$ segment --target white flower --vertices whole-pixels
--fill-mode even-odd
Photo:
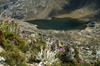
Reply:
[[[47,48],[43,50],[41,46],[41,52],[39,52],[37,57],[36,58],[40,60],[42,60],[40,61],[46,63],[44,64],[51,63],[52,63],[58,60],[58,58],[55,58],[56,52],[54,52]]]
[[[47,66],[42,62],[40,62],[38,66]]]
[[[0,62],[5,61],[5,59],[4,58],[0,56]]]

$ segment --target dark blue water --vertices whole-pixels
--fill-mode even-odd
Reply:
[[[44,29],[49,30],[47,29],[60,30],[69,30],[80,29],[78,30],[84,29],[85,25],[85,24],[75,19],[67,18],[61,18],[57,19],[45,20],[38,20],[26,21],[32,24],[36,24],[38,29]]]

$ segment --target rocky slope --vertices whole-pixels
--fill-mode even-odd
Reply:
[[[1,12],[3,16],[7,16],[5,15],[12,17],[21,19],[22,18],[28,19],[35,18],[39,18],[39,19],[48,17],[48,16],[52,9],[61,9],[65,2],[65,4],[68,3],[64,0],[63,1],[59,1],[55,0],[57,1],[51,0],[46,1],[48,0],[2,0],[1,3],[1,10],[2,8],[3,12]]]
[[[50,17],[61,17],[59,18],[65,17],[78,18],[91,17],[95,18],[96,16],[96,19],[99,18],[99,7],[100,7],[99,5],[100,1],[98,0],[87,0],[89,1],[85,0],[0,0],[0,11],[2,16],[12,17],[15,18],[27,20],[40,19],[44,19]]]
[[[86,29],[82,30],[76,30],[64,31],[50,30],[43,30],[37,29],[35,25],[30,24],[26,22],[20,22],[19,25],[22,29],[24,31],[29,33],[33,33],[37,32],[39,34],[44,36],[46,38],[50,45],[51,44],[57,44],[58,39],[62,44],[66,46],[67,44],[67,46],[69,45],[73,45],[77,48],[79,53],[79,57],[83,60],[84,60],[89,63],[93,64],[98,61],[100,61],[100,40],[99,42],[100,38],[100,24],[98,23],[94,24],[97,26],[93,27],[89,27],[89,25]],[[27,24],[27,28],[26,26]]]
[[[65,31],[49,30],[43,30],[37,29],[35,25],[25,22],[19,21],[19,28],[20,26],[24,34],[26,31],[29,35],[33,34],[33,36],[37,34],[43,36],[45,40],[46,44],[51,45],[57,45],[62,44],[62,46],[68,46],[72,45],[76,47],[77,48],[79,53],[79,57],[83,60],[91,64],[95,64],[95,62],[100,61],[100,40],[99,42],[100,38],[100,24],[98,23],[90,23],[86,29],[82,30],[79,30]],[[95,25],[97,26],[93,27],[90,27],[89,25],[93,24],[92,25],[96,24]],[[75,52],[70,55],[72,58],[73,56]],[[0,52],[3,50],[1,46],[0,48]],[[30,42],[30,39],[29,40]]]
[[[20,22],[20,24],[19,24],[22,29],[23,30],[30,33],[34,32],[32,33],[36,32],[41,35],[43,35],[47,40],[48,38],[49,43],[52,44],[57,44],[57,40],[58,40],[63,44],[66,46],[67,45],[73,45],[78,49],[79,53],[79,57],[83,60],[84,60],[89,63],[91,63],[91,64],[96,62],[99,61],[100,61],[100,40],[99,42],[100,38],[100,24],[98,24],[97,22],[96,27],[87,27],[87,28],[83,30],[79,30],[65,31],[50,30],[41,30],[37,29],[35,25],[31,26],[33,25],[25,22]],[[26,24],[27,26],[27,27],[25,26]]]

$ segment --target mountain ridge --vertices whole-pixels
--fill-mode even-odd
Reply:
[[[14,18],[28,20],[41,19],[45,19],[51,17],[56,17],[54,16],[61,17],[68,17],[72,18],[77,17],[77,19],[82,18],[86,18],[84,17],[89,18],[87,17],[92,18],[96,18],[96,19],[100,17],[99,14],[100,8],[99,10],[100,6],[100,1],[98,0],[87,0],[89,1],[85,0],[76,0],[78,1],[74,0],[1,0],[0,2],[1,6],[0,4],[0,10],[1,16],[5,17],[9,17]],[[63,15],[65,16],[62,16]]]

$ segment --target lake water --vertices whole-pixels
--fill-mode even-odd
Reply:
[[[85,24],[75,19],[67,18],[55,18],[57,19],[45,20],[36,20],[26,21],[32,24],[38,25],[37,26],[37,28],[40,29],[44,29],[49,30],[47,29],[58,30],[72,30],[79,29],[80,30],[85,28]]]

